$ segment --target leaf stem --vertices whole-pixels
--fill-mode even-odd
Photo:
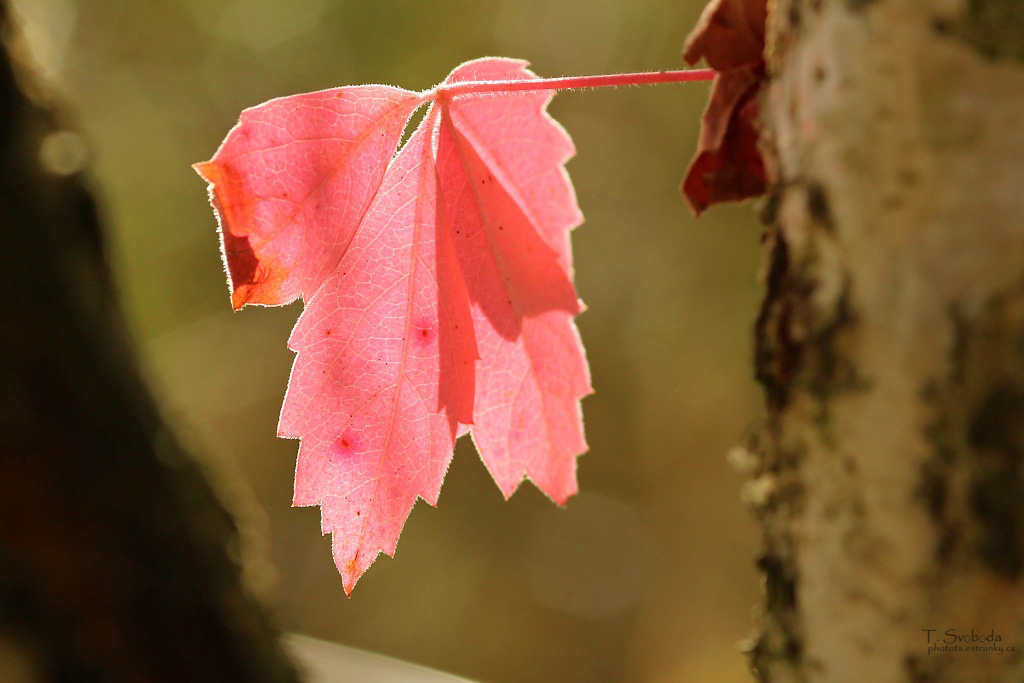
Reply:
[[[440,96],[452,97],[467,94],[544,90],[561,90],[597,87],[652,84],[678,82],[704,81],[713,79],[716,73],[714,69],[681,70],[566,77],[486,81],[466,81],[440,85],[424,94],[430,99]]]

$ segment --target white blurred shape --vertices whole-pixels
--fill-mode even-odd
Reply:
[[[74,131],[65,129],[53,132],[44,137],[40,145],[39,154],[39,161],[43,169],[52,174],[65,176],[75,174],[84,167],[88,157],[89,149],[82,135]]]
[[[352,682],[367,683],[473,683],[468,679],[438,671],[392,658],[296,634],[287,634],[284,639],[285,646],[298,665],[307,683],[348,683]]]
[[[67,55],[78,17],[76,5],[70,0],[10,0],[14,21],[19,26],[32,58],[44,79],[52,83],[60,82],[63,73]]]

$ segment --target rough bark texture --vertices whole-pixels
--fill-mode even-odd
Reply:
[[[241,586],[237,564],[229,558],[237,543],[237,532],[199,470],[161,420],[137,372],[107,269],[99,221],[90,195],[79,177],[48,174],[39,165],[40,142],[58,126],[49,114],[31,103],[18,88],[6,51],[0,50],[0,315],[0,679],[78,681],[288,681],[296,678],[257,604]],[[4,6],[0,2],[0,33],[8,35]]]
[[[771,412],[767,427],[740,454],[739,462],[751,475],[745,493],[764,526],[763,570],[766,594],[759,633],[750,646],[753,666],[763,681],[949,682],[1024,681],[1024,295],[1024,5],[1016,0],[777,0],[771,6],[767,55],[771,80],[764,104],[765,144],[776,185],[766,205],[766,295],[757,328],[757,366]],[[1000,642],[945,642],[948,631],[999,636]],[[1014,647],[1005,652],[929,651],[931,645]]]

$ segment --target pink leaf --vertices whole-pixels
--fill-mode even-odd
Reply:
[[[334,555],[348,591],[381,549],[392,555],[402,526],[418,495],[435,505],[451,456],[458,422],[472,421],[473,373],[476,356],[468,305],[448,229],[436,221],[436,181],[429,140],[436,116],[431,112],[387,171],[383,183],[339,266],[309,301],[290,338],[289,347],[298,352],[280,420],[279,435],[302,438],[296,474],[295,505],[321,504],[324,532],[333,532]]]
[[[572,318],[581,308],[573,286],[569,230],[583,220],[563,164],[575,152],[567,133],[545,113],[553,91],[449,96],[441,92],[408,142],[388,165],[408,116],[431,96],[380,86],[361,86],[283,98],[246,111],[213,160],[196,166],[212,187],[236,309],[246,303],[281,304],[302,295],[307,304],[288,342],[297,355],[280,419],[279,435],[302,439],[296,470],[295,505],[321,505],[323,532],[332,534],[334,556],[347,593],[381,550],[393,555],[403,525],[418,496],[435,505],[457,436],[470,429],[485,463],[506,497],[528,476],[559,504],[576,492],[575,457],[586,450],[579,399],[592,391],[582,346]],[[445,82],[536,78],[521,60],[483,59],[458,67]]]
[[[211,200],[219,219],[223,255],[236,311],[245,304],[281,305],[312,294],[337,264],[378,187],[410,114],[424,101],[421,95],[397,88],[376,85],[340,88],[276,99],[246,110],[212,159],[195,167],[211,185]]]
[[[553,93],[544,91],[523,97],[462,96],[441,109],[438,169],[445,209],[456,228],[455,241],[473,306],[473,319],[481,360],[478,366],[473,438],[487,467],[507,498],[526,475],[556,502],[563,503],[576,492],[575,457],[586,450],[579,405],[580,398],[591,392],[587,365],[572,317],[581,310],[571,278],[568,230],[582,219],[562,165],[574,152],[569,136],[543,112]],[[457,69],[447,81],[532,78],[522,61],[489,59],[469,63]]]

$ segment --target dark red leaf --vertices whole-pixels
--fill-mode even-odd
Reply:
[[[748,64],[762,61],[765,42],[765,26],[767,13],[766,0],[712,0],[706,7],[693,31],[688,36],[684,49],[684,58],[691,66],[703,58],[712,69],[723,71]]]
[[[765,72],[763,53],[765,41],[766,0],[711,0],[686,42],[684,57],[691,65],[704,58],[710,66],[719,72],[714,81],[708,104],[704,112],[698,148],[682,185],[682,191],[698,215],[710,205],[726,201],[736,201],[760,195],[765,191],[767,180],[764,163],[758,147],[758,99]]]
[[[682,189],[695,213],[699,214],[712,204],[728,201],[736,201],[760,195],[765,191],[767,178],[762,158],[758,148],[758,95],[763,75],[763,65],[738,67],[716,77],[708,104],[703,115],[698,149],[682,185]]]

